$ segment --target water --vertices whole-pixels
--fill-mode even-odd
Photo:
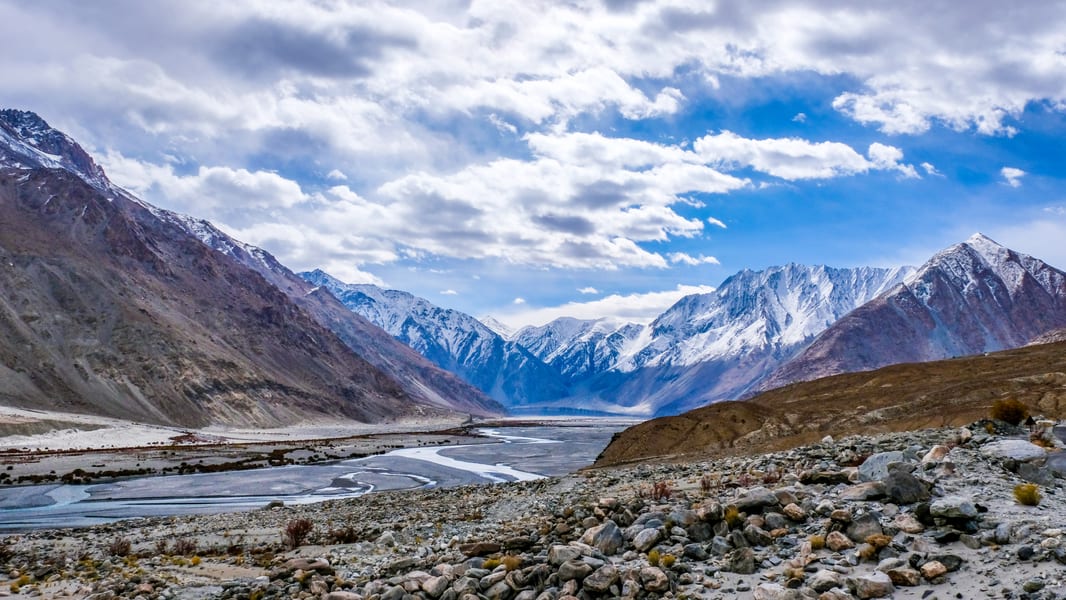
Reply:
[[[138,478],[103,484],[79,485],[54,484],[0,489],[0,532],[42,528],[86,526],[125,518],[252,510],[278,499],[288,504],[314,503],[328,499],[358,496],[376,491],[442,487],[468,484],[528,480],[565,474],[590,464],[623,424],[607,421],[575,426],[534,426],[479,430],[483,434],[498,439],[499,443],[399,449],[382,455],[323,464],[286,466],[255,470]]]

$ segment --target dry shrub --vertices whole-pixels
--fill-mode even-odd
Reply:
[[[1033,484],[1018,484],[1013,491],[1013,495],[1018,503],[1028,506],[1037,506],[1041,502],[1042,498],[1037,485]]]
[[[107,548],[109,555],[113,556],[122,557],[129,555],[132,545],[129,539],[125,538],[115,538],[108,544]]]
[[[669,482],[663,481],[653,483],[652,498],[656,501],[667,500],[671,498],[672,494],[672,490]]]
[[[653,549],[648,552],[648,559],[649,565],[654,566],[659,566],[661,556],[659,551],[657,549]]]
[[[872,534],[865,539],[865,542],[878,550],[888,546],[892,540],[890,536],[883,534]]]
[[[334,544],[352,544],[358,542],[360,537],[357,530],[350,526],[331,530],[328,535],[330,541]]]
[[[522,563],[521,557],[512,555],[507,555],[500,559],[501,564],[503,564],[507,571],[512,571],[519,568]]]
[[[181,538],[174,541],[172,553],[179,556],[187,556],[195,554],[197,550],[197,544],[195,540],[185,538]]]
[[[486,569],[491,571],[496,569],[501,563],[501,560],[497,558],[490,558],[483,561],[482,568]]]
[[[741,525],[743,521],[738,508],[734,505],[730,505],[726,507],[724,514],[723,519],[731,528],[735,528]]]
[[[826,543],[825,536],[821,535],[811,535],[809,538],[812,550],[820,550],[824,548]]]
[[[676,561],[676,557],[671,554],[665,554],[661,556],[659,563],[665,568],[669,569],[674,565]]]
[[[313,529],[313,523],[307,519],[300,518],[290,521],[286,526],[283,532],[283,538],[286,544],[290,549],[294,549],[304,544]]]
[[[1000,399],[993,402],[990,412],[991,418],[1005,422],[1012,425],[1018,425],[1029,416],[1029,411],[1025,404],[1016,399]]]

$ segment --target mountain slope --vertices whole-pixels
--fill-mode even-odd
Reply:
[[[939,252],[903,283],[843,318],[828,329],[801,354],[780,369],[762,385],[764,389],[838,373],[866,370],[897,363],[928,361],[1019,347],[1047,332],[1066,326],[1066,274],[1032,257],[1009,250],[981,234],[976,234],[967,240]]]
[[[967,424],[987,416],[993,401],[1006,398],[1016,399],[1028,405],[1031,411],[1058,419],[1066,415],[1066,341],[950,360],[893,365],[873,371],[843,374],[777,388],[744,401],[717,403],[679,415],[646,421],[617,435],[596,461],[597,467],[678,455],[724,455],[754,450],[773,451],[816,442],[828,434],[835,437]]]
[[[359,314],[420,353],[436,365],[457,375],[509,408],[561,398],[567,396],[567,388],[559,375],[520,345],[506,340],[472,317],[461,312],[436,306],[426,300],[401,291],[385,290],[373,285],[346,284],[319,270],[300,274],[310,283],[327,289],[350,310]]]
[[[30,112],[0,110],[0,355],[0,402],[16,406],[84,412],[164,424],[202,425],[276,426],[310,418],[346,418],[369,422],[399,418],[413,414],[441,414],[440,409],[414,402],[392,378],[366,362],[257,273],[211,249],[174,224],[159,218],[145,205],[111,183],[78,145]]]
[[[837,319],[903,279],[910,272],[910,268],[888,269],[867,268],[839,269],[791,264],[759,271],[744,270],[727,279],[715,292],[684,297],[645,328],[629,328],[615,337],[613,363],[606,370],[592,360],[597,370],[589,379],[572,384],[576,394],[564,402],[580,404],[593,409],[641,415],[675,414],[710,402],[739,398]],[[572,348],[554,346],[554,339],[583,340],[582,335],[565,335],[592,325],[574,320],[557,322],[553,327],[541,328],[539,341],[531,329],[515,336],[530,347],[545,351],[540,356],[565,372],[578,372],[590,361],[578,343]]]
[[[320,324],[330,330],[361,357],[393,378],[412,398],[428,404],[481,416],[500,416],[506,411],[503,406],[457,376],[434,365],[412,349],[392,337],[382,329],[345,307],[327,289],[315,286],[295,274],[265,250],[235,240],[206,221],[168,211],[156,210],[157,215],[180,226],[209,246],[257,272],[307,312]]]
[[[512,340],[524,347],[553,368],[568,381],[575,382],[600,374],[616,366],[623,357],[639,348],[640,336],[646,330],[643,326],[611,319],[582,320],[563,316],[539,327],[528,326],[515,333]]]

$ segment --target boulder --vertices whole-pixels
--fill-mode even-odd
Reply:
[[[617,568],[612,565],[604,565],[584,578],[583,582],[583,586],[585,590],[598,594],[606,593],[619,579],[619,573]]]
[[[633,540],[633,545],[636,550],[640,552],[645,552],[652,548],[660,539],[660,533],[658,529],[648,528],[649,529],[644,529],[637,534]]]
[[[888,575],[884,573],[876,571],[867,575],[849,577],[847,581],[849,588],[853,589],[855,596],[861,600],[875,598],[890,597],[895,591],[892,581]]]
[[[754,552],[749,548],[740,548],[730,551],[725,555],[722,567],[723,571],[741,574],[751,574],[755,572],[755,559]]]
[[[609,556],[614,554],[622,547],[624,540],[621,531],[613,520],[607,520],[602,524],[588,529],[581,538],[581,542],[594,547],[605,555]]]
[[[972,519],[978,516],[978,512],[973,502],[970,498],[961,496],[945,496],[932,502],[929,507],[930,516],[948,519]]]
[[[736,507],[742,512],[751,513],[760,512],[767,507],[777,506],[779,503],[777,496],[770,490],[764,487],[757,487],[750,490],[745,494],[740,496],[735,503]]]
[[[902,462],[906,460],[902,451],[889,451],[870,455],[858,468],[859,476],[862,481],[879,481],[888,476],[888,464],[895,462]]]
[[[994,441],[984,445],[981,449],[982,453],[989,456],[1016,460],[1017,461],[1027,461],[1046,457],[1047,451],[1043,448],[1026,440],[1012,439],[1003,439]]]

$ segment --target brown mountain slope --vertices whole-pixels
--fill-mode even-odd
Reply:
[[[91,413],[163,424],[202,425],[277,426],[311,418],[336,417],[372,422],[419,414],[442,414],[442,409],[413,400],[395,380],[367,362],[256,272],[209,247],[110,184],[75,143],[30,113],[0,111],[0,404]]]
[[[619,433],[599,457],[595,466],[606,466],[642,460],[771,451],[817,441],[823,437],[915,429],[926,427],[965,424],[986,416],[994,399],[1015,398],[1027,404],[1034,412],[1058,418],[1066,416],[1066,341],[1022,348],[985,355],[925,363],[895,365],[872,371],[839,375],[771,390],[745,401],[717,403],[679,415],[647,421]]]

